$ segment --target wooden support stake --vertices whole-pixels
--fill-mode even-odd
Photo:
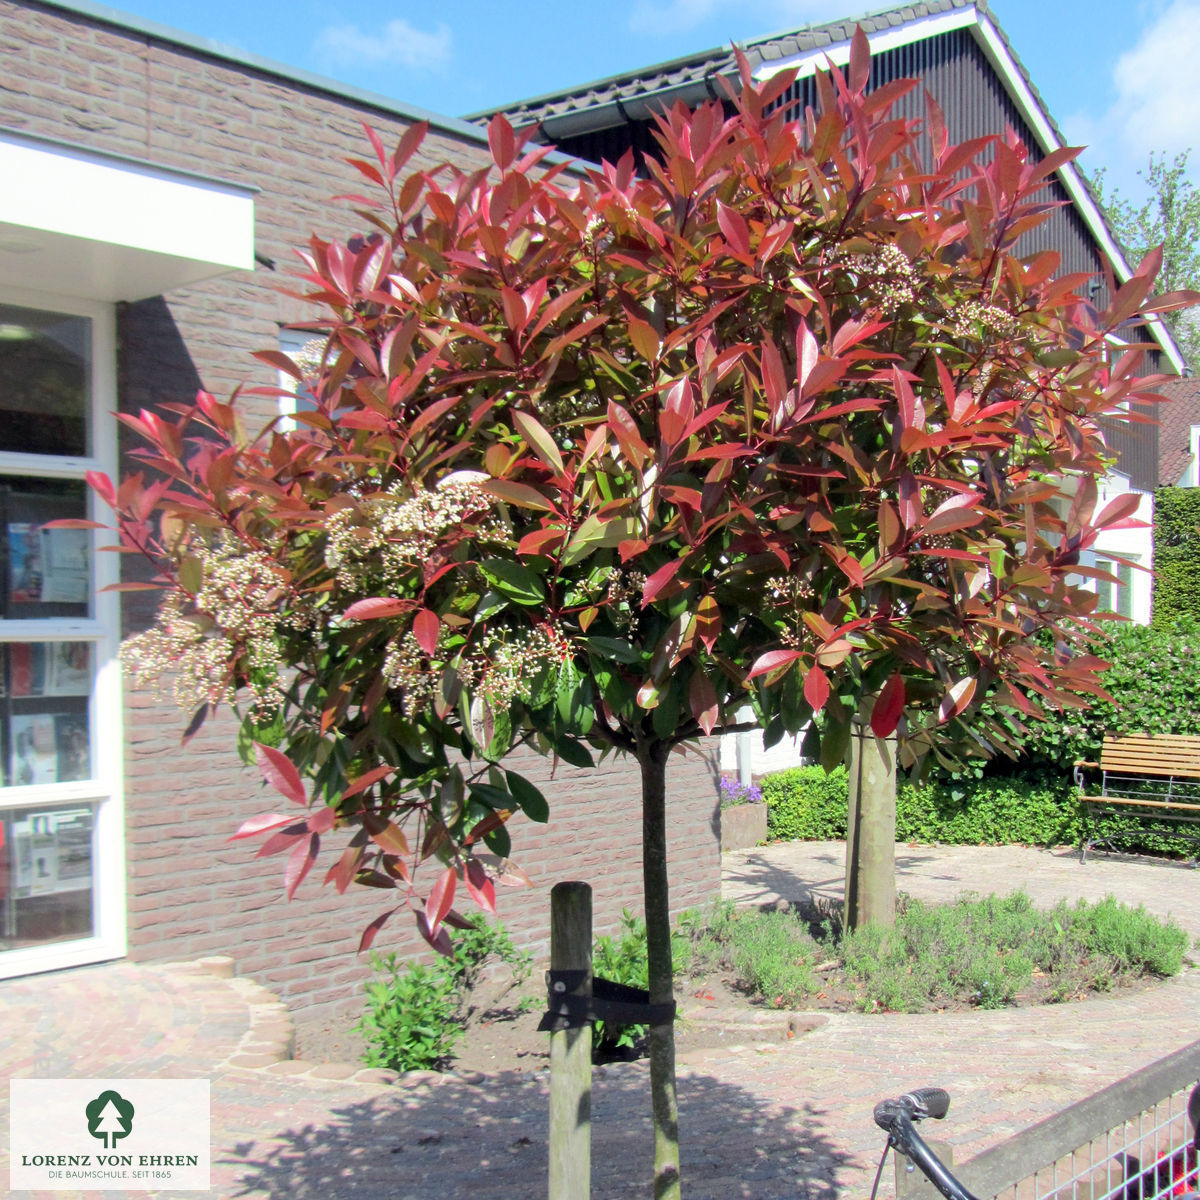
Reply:
[[[550,1033],[549,1162],[549,1200],[588,1200],[590,1193],[591,1049],[591,1024]],[[551,971],[586,971],[586,995],[591,996],[592,894],[590,885],[580,882],[561,882],[551,889]]]

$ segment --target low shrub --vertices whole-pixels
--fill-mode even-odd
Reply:
[[[645,921],[628,910],[623,910],[621,928],[616,936],[601,936],[593,941],[593,976],[626,986],[648,989],[648,959]],[[643,1024],[622,1025],[610,1021],[598,1020],[592,1023],[593,1057],[601,1060],[617,1056],[621,1051],[636,1048],[646,1035],[647,1026]],[[675,974],[687,974],[691,963],[691,940],[677,931],[672,933],[672,956]],[[690,912],[680,917],[682,923],[692,918]]]
[[[372,953],[370,962],[376,976],[366,986],[366,1010],[354,1028],[363,1035],[365,1046],[363,1058],[367,1065],[402,1071],[439,1069],[446,1064],[466,1026],[470,993],[490,959],[508,964],[518,987],[527,978],[532,967],[532,955],[517,948],[501,923],[490,924],[480,915],[471,920],[472,928],[456,931],[453,959],[437,958],[430,963],[398,962],[395,954]]]
[[[1167,977],[1180,971],[1188,937],[1179,927],[1108,898],[1097,904],[1063,902],[1046,913],[1035,908],[1027,894],[1017,892],[1007,897],[963,897],[949,905],[931,905],[902,897],[894,931],[871,926],[843,935],[827,914],[715,907],[704,919],[694,919],[683,927],[692,942],[696,969],[728,969],[751,996],[778,1007],[794,1007],[819,994],[842,993],[858,1008],[868,1011],[918,1012],[958,1003],[993,1009],[1014,1003],[1039,974],[1045,1000],[1053,1002],[1148,977]]]

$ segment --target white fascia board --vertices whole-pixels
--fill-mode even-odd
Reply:
[[[986,15],[976,12],[972,32],[991,63],[1001,76],[1029,125],[1039,140],[1043,153],[1048,154],[1062,146],[1045,111],[1037,101],[1002,38]],[[1112,235],[1103,216],[1082,180],[1075,162],[1061,166],[1057,173],[1073,203],[1089,230],[1108,256],[1119,281],[1123,283],[1131,277],[1133,271]],[[1161,317],[1153,313],[1147,321],[1160,347],[1179,374],[1183,372],[1185,364]]]
[[[233,270],[254,269],[254,213],[253,190],[6,132],[0,135],[0,177],[11,181],[0,194],[0,282],[37,286],[73,294],[104,301],[139,299]]]
[[[869,34],[868,39],[872,55],[962,28],[975,25],[978,18],[974,7],[919,18],[902,26]],[[785,70],[796,69],[799,77],[809,76],[826,67],[828,60],[841,67],[849,62],[851,42],[846,40],[798,55],[760,65],[754,72],[755,78],[761,81]]]

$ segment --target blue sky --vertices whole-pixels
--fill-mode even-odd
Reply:
[[[393,0],[363,0],[340,9],[323,0],[246,0],[121,0],[116,9],[435,111],[459,115],[724,44],[818,21],[886,8],[889,4],[862,0],[611,0],[606,4],[521,0],[505,3],[453,0],[419,5]],[[1139,193],[1137,172],[1153,149],[1175,153],[1196,144],[1200,166],[1200,0],[995,0],[990,6],[1070,142],[1089,145],[1084,166],[1105,168],[1131,199]]]

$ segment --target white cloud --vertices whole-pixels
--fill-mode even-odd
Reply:
[[[1175,0],[1156,14],[1134,44],[1120,56],[1113,69],[1112,88],[1115,98],[1105,113],[1098,117],[1076,113],[1063,124],[1071,142],[1089,146],[1084,165],[1107,167],[1108,183],[1117,185],[1125,192],[1141,190],[1135,172],[1146,167],[1151,151],[1161,151],[1170,156],[1193,146],[1200,155],[1200,86],[1195,65],[1200,61],[1200,0]]]
[[[344,65],[399,66],[415,69],[434,69],[444,66],[449,60],[452,37],[449,27],[441,23],[430,33],[416,28],[403,19],[392,19],[377,29],[363,31],[356,25],[330,26],[320,31],[315,41],[317,51]]]
[[[633,32],[655,35],[667,34],[693,28],[722,15],[727,11],[740,16],[745,14],[744,0],[638,0],[629,18],[628,27]],[[836,19],[846,13],[846,0],[768,0],[755,10],[757,19],[769,28],[796,27],[816,21]]]

